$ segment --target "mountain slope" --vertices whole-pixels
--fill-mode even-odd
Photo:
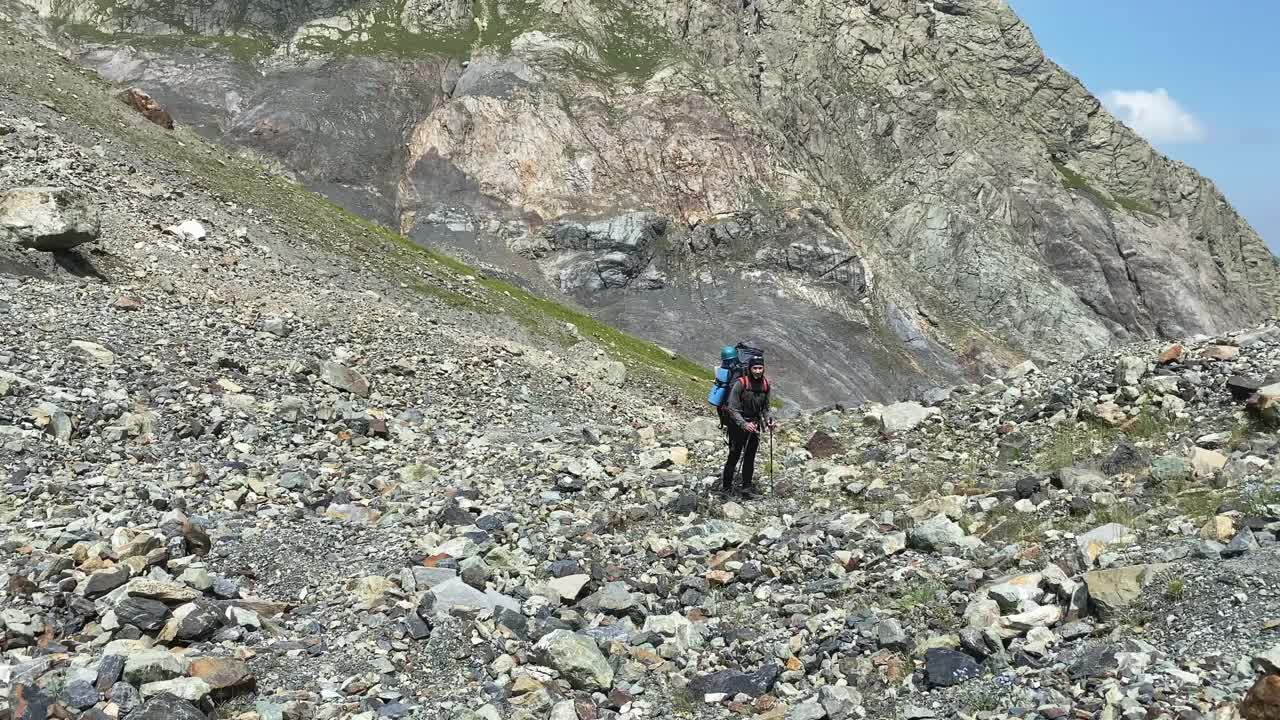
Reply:
[[[518,274],[532,289],[574,298],[605,320],[692,357],[714,358],[716,347],[742,337],[769,347],[789,397],[809,406],[870,398],[885,400],[1030,356],[1070,358],[1120,340],[1218,331],[1272,313],[1277,299],[1277,265],[1263,243],[1207,180],[1162,156],[1112,117],[1083,87],[1044,56],[1028,30],[1003,3],[882,0],[844,4],[489,0],[462,2],[177,5],[155,1],[38,8],[71,39],[89,39],[76,56],[114,81],[141,85],[209,135],[261,152],[343,205],[434,247],[450,248]]]
[[[1280,606],[1280,485],[1277,481],[1280,330],[1274,323],[1181,344],[1137,343],[1054,369],[1021,364],[994,381],[930,393],[930,407],[907,403],[801,415],[783,422],[759,458],[764,498],[731,500],[711,493],[725,449],[709,409],[686,410],[692,367],[500,280],[406,243],[187,129],[164,130],[116,99],[116,88],[0,21],[0,471],[0,717],[27,720],[269,720],[277,718],[536,720],[952,718],[1240,717],[1274,716]],[[46,194],[49,186],[97,211],[101,237],[70,251],[27,250],[11,230],[11,198]]]

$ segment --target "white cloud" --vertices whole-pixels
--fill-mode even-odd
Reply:
[[[1154,90],[1110,91],[1103,93],[1101,100],[1107,108],[1128,126],[1152,143],[1174,143],[1197,142],[1204,140],[1206,134],[1201,122],[1176,102],[1164,88]]]

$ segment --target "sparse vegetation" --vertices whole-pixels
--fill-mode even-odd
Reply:
[[[1138,212],[1150,215],[1157,215],[1156,210],[1148,204],[1140,200],[1128,196],[1120,195],[1115,195],[1115,202],[1121,207],[1132,212]]]
[[[1185,583],[1181,577],[1170,577],[1167,582],[1164,594],[1168,598],[1172,600],[1181,600],[1185,593]]]
[[[1078,190],[1085,193],[1101,206],[1113,210],[1118,207],[1118,203],[1090,185],[1086,179],[1065,165],[1054,161],[1054,166],[1062,177],[1062,183],[1065,188],[1072,190]]]
[[[1222,500],[1222,494],[1213,488],[1196,484],[1190,479],[1166,482],[1159,489],[1158,499],[1161,504],[1176,507],[1180,513],[1195,521],[1204,521],[1216,515]]]
[[[1006,505],[992,510],[987,516],[986,521],[987,529],[980,535],[984,542],[995,544],[1014,542],[1024,542],[1033,539],[1039,535],[1039,521],[1031,514],[1023,513],[1013,509],[1011,505]]]
[[[1234,504],[1243,512],[1250,515],[1269,516],[1274,515],[1276,510],[1280,510],[1280,483],[1263,484],[1251,487],[1241,493]]]
[[[1117,431],[1113,428],[1093,423],[1076,423],[1067,421],[1060,424],[1056,427],[1045,448],[1041,453],[1038,464],[1044,470],[1050,472],[1079,464],[1102,451],[1101,441],[1113,438]]]
[[[946,590],[938,581],[926,578],[916,578],[904,587],[894,601],[894,606],[903,611],[910,611],[934,602],[937,594]]]
[[[1126,499],[1094,510],[1092,525],[1103,525],[1113,523],[1119,524],[1130,528],[1138,528],[1140,515],[1132,503]]]
[[[1045,471],[1050,472],[1084,463],[1111,450],[1119,438],[1123,437],[1133,440],[1154,440],[1165,436],[1182,428],[1183,423],[1154,410],[1145,410],[1122,426],[1116,427],[1095,421],[1075,422],[1066,422],[1059,424],[1039,455],[1038,466]]]

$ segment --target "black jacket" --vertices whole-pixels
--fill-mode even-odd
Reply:
[[[767,378],[762,378],[760,382],[752,382],[748,375],[733,382],[725,409],[729,419],[738,428],[744,430],[747,422],[755,422],[759,425],[769,423],[772,418],[769,406],[769,395],[771,388]]]

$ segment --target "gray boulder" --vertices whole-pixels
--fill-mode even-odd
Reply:
[[[99,210],[80,191],[59,187],[23,187],[0,193],[0,244],[9,243],[20,247],[44,251],[68,250],[97,239],[100,233]]]
[[[588,691],[600,690],[605,692],[613,685],[614,671],[592,639],[566,630],[555,630],[538,641],[534,649],[546,664],[555,669],[576,689]]]

